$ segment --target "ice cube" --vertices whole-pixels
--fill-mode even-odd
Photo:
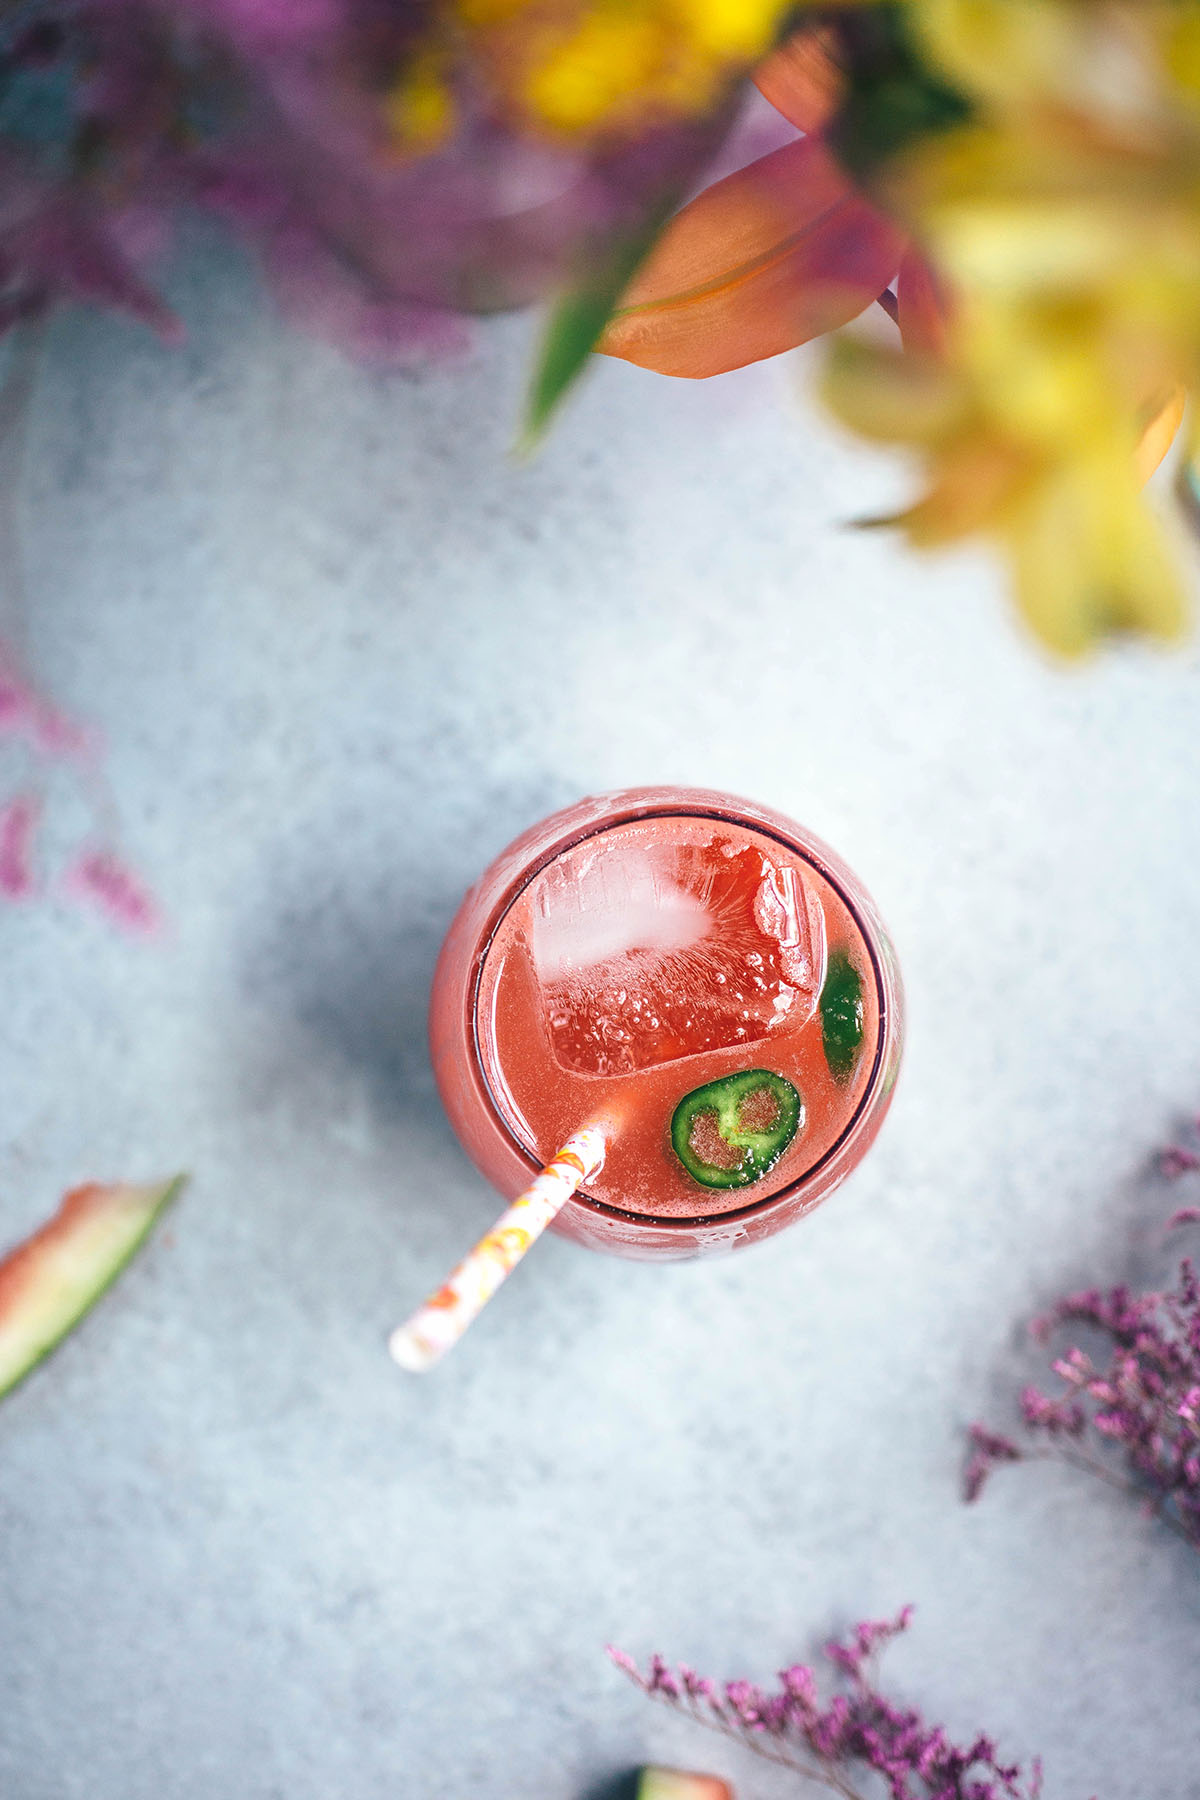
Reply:
[[[659,953],[686,950],[706,937],[709,921],[702,897],[677,884],[650,851],[631,847],[621,854],[615,848],[588,851],[579,868],[564,866],[572,859],[563,859],[550,867],[536,896],[531,938],[534,965],[544,986],[601,968],[642,951]]]
[[[598,1076],[628,1073],[706,1051],[758,1043],[776,1030],[797,1028],[814,1013],[824,974],[826,952],[824,918],[819,900],[795,864],[724,836],[701,843],[636,844],[616,833],[592,840],[560,858],[538,877],[531,896],[530,948],[555,1058],[568,1071]]]

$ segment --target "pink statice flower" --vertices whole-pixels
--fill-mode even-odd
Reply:
[[[51,759],[64,760],[86,765],[97,763],[103,753],[100,737],[93,729],[40,696],[36,708],[30,718],[29,740],[38,752]]]
[[[1036,1800],[1041,1792],[1041,1767],[1035,1760],[1027,1779],[1019,1765],[1001,1759],[992,1738],[981,1733],[965,1743],[955,1743],[942,1727],[928,1723],[920,1711],[889,1698],[878,1685],[874,1663],[879,1650],[908,1627],[912,1609],[907,1607],[893,1620],[860,1622],[845,1638],[827,1642],[823,1654],[835,1672],[832,1690],[823,1697],[817,1671],[803,1663],[781,1670],[776,1687],[764,1689],[744,1678],[719,1684],[684,1665],[672,1667],[659,1655],[652,1656],[644,1672],[627,1652],[610,1647],[609,1656],[646,1694],[739,1741],[754,1752],[838,1793],[845,1800],[866,1800],[859,1778],[881,1777],[890,1800]]]
[[[24,671],[15,653],[0,640],[0,736],[21,739],[38,755],[53,759],[65,759],[84,762],[93,761],[102,753],[96,733],[63,711],[44,695]]]
[[[21,792],[0,806],[0,895],[11,901],[26,899],[33,895],[37,888],[33,847],[42,809],[41,797],[31,792]]]
[[[96,908],[116,924],[133,935],[144,936],[152,935],[160,928],[161,918],[156,901],[138,875],[112,849],[102,846],[85,850],[67,870],[63,882],[64,891],[70,897]]]
[[[40,702],[29,683],[22,677],[13,660],[0,644],[0,735],[12,737],[28,735],[35,730]]]
[[[92,806],[101,829],[96,840],[78,853],[62,880],[61,887],[69,897],[99,909],[114,923],[135,935],[150,936],[160,925],[159,909],[147,887],[108,841],[106,825],[113,808],[106,795],[101,741],[97,733],[46,698],[28,677],[14,651],[0,641],[0,734],[19,740],[35,768],[45,769],[53,763],[66,764],[83,798]],[[34,840],[41,822],[44,804],[38,789],[23,787],[8,795],[0,794],[0,901],[14,902],[32,897],[39,889],[34,860]]]

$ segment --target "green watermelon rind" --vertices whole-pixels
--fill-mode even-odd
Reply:
[[[89,1184],[68,1194],[53,1217],[0,1261],[0,1400],[8,1395],[50,1356],[112,1286],[149,1237],[162,1214],[179,1193],[187,1178],[180,1174],[166,1182],[142,1186]],[[82,1266],[70,1267],[72,1255],[82,1258]]]

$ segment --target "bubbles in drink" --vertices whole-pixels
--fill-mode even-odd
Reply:
[[[718,834],[705,843],[637,843],[596,837],[556,860],[531,885],[530,948],[554,1056],[563,1069],[593,1077],[626,1074],[699,1053],[760,1043],[779,1028],[795,1029],[814,1014],[827,962],[822,905],[795,864]]]

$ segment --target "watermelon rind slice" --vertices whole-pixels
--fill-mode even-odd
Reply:
[[[642,1769],[636,1791],[636,1800],[733,1800],[733,1790],[725,1781],[716,1776],[660,1767],[648,1766]]]
[[[0,1399],[12,1391],[69,1333],[127,1266],[187,1179],[180,1174],[165,1182],[143,1185],[90,1183],[68,1192],[55,1215],[0,1261]]]

